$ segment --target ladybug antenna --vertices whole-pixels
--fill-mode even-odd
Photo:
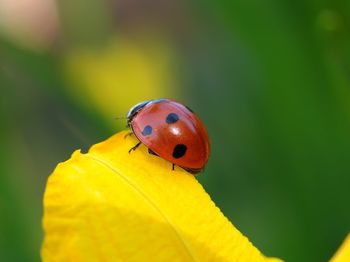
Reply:
[[[127,117],[115,117],[114,120],[127,119]]]

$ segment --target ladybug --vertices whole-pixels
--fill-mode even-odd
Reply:
[[[134,150],[142,143],[148,148],[149,153],[156,155],[172,163],[173,171],[175,165],[179,166],[193,174],[199,173],[204,167],[208,160],[210,151],[210,144],[207,132],[203,124],[190,108],[170,99],[155,99],[141,102],[132,107],[127,114],[127,125],[131,128],[132,132],[140,142],[128,151],[130,152]]]

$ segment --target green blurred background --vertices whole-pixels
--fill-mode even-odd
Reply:
[[[350,229],[350,27],[350,0],[301,1],[255,0],[244,1],[78,0],[73,1],[63,0],[0,0],[0,261],[38,261],[42,236],[41,223],[43,194],[47,178],[57,164],[69,158],[73,150],[81,148],[85,151],[92,145],[125,128],[124,120],[114,120],[124,115],[133,104],[146,99],[169,97],[184,102],[196,111],[207,126],[212,141],[212,155],[205,171],[198,178],[216,203],[230,219],[263,253],[290,261],[328,261]]]

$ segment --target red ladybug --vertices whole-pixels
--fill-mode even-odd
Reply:
[[[173,163],[173,170],[175,164],[194,174],[199,173],[204,167],[209,158],[210,146],[208,135],[203,124],[191,109],[179,103],[169,99],[157,99],[142,102],[137,104],[130,109],[127,115],[127,122],[133,133],[140,141],[137,145],[130,149],[129,153],[137,148],[142,143],[146,146],[151,154],[155,154],[172,163]]]

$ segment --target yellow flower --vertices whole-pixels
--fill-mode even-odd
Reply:
[[[67,56],[64,61],[64,65],[67,73],[68,79],[72,84],[67,86],[67,91],[75,100],[80,102],[86,108],[99,111],[111,125],[115,125],[114,117],[119,116],[124,116],[128,109],[133,105],[144,100],[162,97],[176,97],[176,93],[175,86],[178,86],[175,66],[177,62],[171,46],[160,39],[155,38],[151,38],[147,40],[133,41],[120,37],[112,39],[110,43],[104,47],[99,49],[83,48],[72,50]]]
[[[350,260],[350,234],[349,234],[339,249],[334,256],[330,261],[331,262],[349,262]]]
[[[230,222],[215,205],[194,176],[177,167],[172,171],[170,163],[158,157],[149,154],[143,145],[129,155],[128,150],[138,142],[133,136],[124,138],[127,132],[121,132],[101,143],[94,145],[86,155],[77,150],[67,162],[60,163],[49,178],[44,198],[44,215],[43,222],[45,237],[42,249],[42,261],[240,261],[244,262],[267,261],[281,261],[267,258],[256,248]]]

